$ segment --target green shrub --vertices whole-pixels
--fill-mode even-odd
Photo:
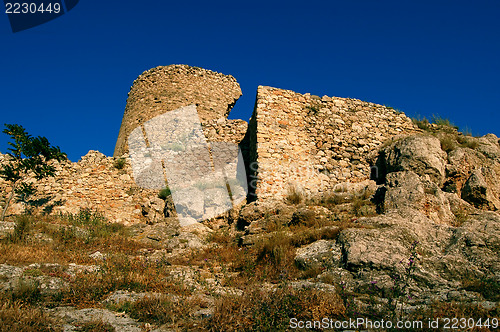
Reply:
[[[258,244],[257,250],[258,254],[257,261],[263,261],[272,264],[274,267],[279,268],[286,264],[289,260],[287,258],[288,251],[292,250],[290,239],[284,231],[274,232],[268,237],[263,238]]]
[[[339,191],[335,192],[328,192],[314,198],[311,202],[311,204],[323,206],[327,208],[332,208],[338,205],[346,203],[350,203],[352,200],[352,195],[341,191],[337,189]]]
[[[319,104],[312,104],[307,106],[306,107],[307,111],[308,110],[313,114],[317,114],[319,112],[320,106]]]
[[[376,206],[371,201],[367,199],[363,199],[359,197],[355,197],[352,203],[352,205],[353,213],[358,217],[365,216],[376,215]]]
[[[55,167],[47,162],[54,160],[62,161],[66,159],[66,154],[61,152],[59,147],[55,146],[51,146],[47,138],[43,137],[31,137],[21,125],[5,124],[4,133],[10,136],[13,141],[8,143],[11,147],[6,154],[10,156],[7,162],[0,166],[0,177],[12,186],[12,190],[5,202],[0,219],[5,221],[5,216],[9,205],[15,194],[17,194],[20,201],[25,203],[32,202],[36,205],[45,203],[48,199],[36,200],[31,201],[29,197],[34,195],[36,191],[32,183],[24,182],[30,177],[34,177],[37,181],[55,175]]]
[[[171,191],[169,187],[167,187],[163,189],[158,193],[158,198],[165,200],[171,195]]]
[[[310,288],[297,290],[285,284],[281,284],[277,289],[268,291],[255,286],[247,286],[243,296],[231,295],[224,295],[216,302],[216,306],[213,316],[203,322],[205,330],[216,331],[287,331],[290,327],[290,318],[296,318],[300,320],[315,320],[319,321],[325,317],[334,319],[344,317],[345,309],[343,302],[337,294]]]
[[[54,319],[49,317],[49,315],[40,308],[34,308],[19,301],[12,301],[11,299],[3,298],[0,301],[0,326],[2,331],[19,332],[32,332],[30,331],[45,332],[62,331],[62,327],[58,326],[58,322]]]
[[[39,282],[31,279],[19,279],[17,286],[12,293],[12,301],[20,301],[24,303],[32,304],[37,302],[41,300],[41,292],[39,286]]]
[[[66,242],[72,240],[76,237],[83,237],[86,243],[89,243],[98,238],[104,238],[109,236],[114,233],[123,232],[125,228],[123,224],[117,223],[110,223],[103,214],[103,213],[97,210],[89,208],[81,208],[77,214],[73,214],[69,213],[60,215],[60,218],[69,222],[70,226],[61,226],[56,234],[62,242]]]
[[[115,168],[120,170],[123,169],[126,163],[126,162],[125,158],[119,158],[115,160],[113,165]]]
[[[181,317],[189,315],[184,302],[182,303],[164,295],[162,296],[146,296],[132,304],[128,310],[131,317],[140,321],[160,325],[167,324],[171,324],[179,321]]]
[[[72,224],[78,226],[91,225],[93,226],[98,225],[107,221],[103,214],[95,209],[87,208],[81,208],[76,215],[72,214],[67,214],[66,216],[68,221]]]
[[[486,300],[497,302],[500,301],[500,279],[491,277],[487,278],[477,279],[469,279],[464,282],[464,288],[467,290],[477,292],[481,294]]]
[[[476,149],[479,145],[479,141],[475,138],[465,135],[461,135],[457,137],[457,139],[458,143],[463,147],[469,148],[472,149]]]

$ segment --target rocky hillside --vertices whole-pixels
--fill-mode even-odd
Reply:
[[[492,331],[500,315],[500,149],[499,138],[491,134],[479,138],[463,135],[450,127],[425,124],[423,133],[394,138],[385,142],[371,158],[372,180],[356,183],[344,183],[335,190],[315,196],[306,196],[297,188],[290,187],[286,200],[260,200],[246,205],[222,218],[180,228],[167,197],[158,198],[156,193],[144,194],[137,206],[138,221],[125,226],[99,212],[99,203],[93,202],[85,209],[50,215],[13,215],[0,226],[0,286],[1,290],[0,323],[19,327],[31,326],[33,330],[66,330],[166,331],[185,330],[244,331],[292,329],[291,319],[343,321],[363,317],[373,320],[426,322],[430,319],[460,318],[489,319],[489,327],[482,326],[475,330]],[[95,185],[106,184],[108,173],[116,180],[122,177],[113,160],[103,157],[80,171],[95,175]],[[67,179],[77,188],[78,179]],[[429,331],[425,326],[416,330]]]

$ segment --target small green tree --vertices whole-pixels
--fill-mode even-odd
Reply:
[[[46,162],[54,159],[59,161],[67,159],[66,154],[62,152],[58,146],[51,146],[47,138],[39,136],[33,137],[27,133],[25,129],[21,126],[16,124],[5,124],[5,128],[3,132],[11,137],[12,141],[8,143],[11,147],[7,153],[10,157],[8,161],[0,167],[0,177],[11,183],[12,189],[2,212],[1,219],[3,221],[10,202],[16,193],[20,201],[26,203],[29,197],[35,193],[35,189],[32,184],[25,182],[29,176],[34,176],[35,179],[39,180],[50,176],[54,176],[55,168]]]

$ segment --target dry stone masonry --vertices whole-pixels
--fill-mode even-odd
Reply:
[[[52,213],[78,213],[80,209],[86,208],[100,210],[111,222],[120,222],[126,224],[145,221],[142,211],[143,206],[158,194],[159,192],[138,188],[131,176],[131,170],[128,162],[121,170],[115,167],[115,161],[112,157],[108,157],[97,151],[90,151],[87,155],[83,156],[79,162],[66,161],[53,163],[56,169],[56,175],[36,182],[35,178],[28,180],[33,183],[39,193],[43,193],[45,197],[50,197],[50,205],[57,205],[53,208]],[[20,203],[10,204],[7,215],[22,213],[25,207]],[[0,178],[0,191],[4,200],[12,189],[4,180]],[[8,155],[0,155],[0,163],[8,162]]]
[[[257,198],[284,197],[291,186],[312,193],[332,190],[336,184],[344,182],[358,182],[369,179],[371,171],[369,159],[381,144],[388,139],[398,135],[405,135],[419,131],[408,117],[403,114],[385,106],[354,99],[323,96],[322,98],[308,94],[303,95],[289,90],[260,86],[258,90],[256,104],[250,125],[247,141],[249,146],[249,172]]]
[[[170,65],[157,67],[144,72],[134,82],[128,95],[127,103],[115,149],[114,156],[118,157],[128,152],[127,139],[130,133],[141,124],[163,113],[193,104],[197,106],[198,114],[201,122],[205,129],[207,139],[233,141],[243,138],[246,128],[246,123],[242,120],[226,120],[229,112],[241,94],[240,87],[233,76],[223,74],[200,68],[183,65]],[[235,138],[227,137],[235,134]]]

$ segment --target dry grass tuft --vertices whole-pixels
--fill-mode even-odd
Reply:
[[[19,332],[45,332],[62,331],[58,322],[50,317],[39,308],[35,308],[27,305],[21,301],[14,301],[5,297],[0,300],[0,327],[2,327],[2,331]]]
[[[76,331],[81,332],[114,332],[115,328],[110,324],[101,320],[92,320],[94,321],[87,322],[82,324],[77,327]]]
[[[296,205],[297,205],[303,202],[305,198],[303,193],[298,187],[294,186],[289,186],[286,198],[286,200],[289,204]]]
[[[104,299],[108,295],[114,291],[119,290],[127,290],[139,292],[157,292],[173,294],[187,295],[191,294],[191,290],[179,282],[167,280],[168,272],[162,262],[154,262],[131,258],[123,255],[109,257],[101,266],[99,271],[90,273],[86,272],[79,273],[71,281],[70,291],[64,292],[62,302],[76,306],[83,307],[93,306]]]
[[[333,319],[343,317],[345,310],[343,302],[338,295],[313,289],[303,289],[297,290],[283,283],[276,290],[264,290],[256,286],[247,287],[243,296],[229,295],[222,296],[217,302],[213,316],[204,322],[203,328],[210,331],[285,331],[289,326],[291,317],[301,320],[320,320],[325,317],[329,317]]]

